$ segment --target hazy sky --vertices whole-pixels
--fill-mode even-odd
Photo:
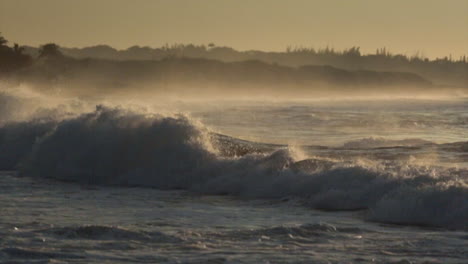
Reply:
[[[55,42],[62,46],[79,47],[101,44],[108,44],[120,49],[135,45],[158,47],[166,43],[183,43],[206,44],[212,42],[216,44],[229,46],[242,50],[256,49],[282,51],[288,46],[323,47],[328,45],[337,49],[359,46],[365,52],[374,52],[376,48],[387,47],[392,51],[412,55],[418,50],[428,57],[444,56],[451,53],[455,57],[468,53],[468,0],[286,0],[113,0],[0,0],[0,31],[10,41],[35,46],[49,42]]]

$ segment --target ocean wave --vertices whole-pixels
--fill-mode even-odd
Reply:
[[[23,171],[27,171],[27,175],[32,175],[97,184],[143,185],[167,189],[180,188],[187,188],[198,168],[204,167],[215,158],[215,154],[209,151],[209,143],[203,132],[190,122],[186,116],[170,117],[150,116],[112,108],[98,107],[94,112],[61,122],[52,133],[36,145]]]
[[[48,132],[52,131],[57,122],[53,121],[34,120],[27,122],[20,122],[8,123],[0,127],[0,170],[15,170],[23,159],[30,154],[35,143],[41,138],[45,136]]]
[[[105,240],[126,240],[124,241],[132,240],[152,242],[180,242],[180,239],[160,232],[143,232],[133,231],[113,226],[86,225],[82,226],[77,226],[54,228],[43,230],[40,232],[42,233],[69,239]]]
[[[21,173],[28,176],[46,177],[90,184],[103,184],[153,187],[163,189],[182,189],[209,194],[225,194],[256,198],[269,198],[298,197],[309,207],[327,210],[355,210],[368,209],[368,219],[383,222],[440,226],[450,228],[467,229],[468,193],[466,170],[429,166],[420,166],[399,161],[380,162],[367,160],[341,161],[322,158],[304,159],[295,151],[284,146],[263,145],[259,144],[246,148],[247,142],[237,141],[211,133],[201,125],[182,115],[172,117],[142,114],[116,108],[97,107],[93,112],[58,122],[53,128],[36,142],[22,164]]]
[[[395,140],[378,137],[368,137],[370,138],[365,138],[349,141],[343,144],[343,148],[355,148],[359,149],[368,148],[373,148],[396,147],[407,147],[420,146],[424,145],[435,144],[433,142],[421,139],[413,138],[415,139],[405,139]]]
[[[149,240],[150,238],[148,235],[115,227],[109,226],[102,226],[88,225],[90,226],[67,227],[50,229],[45,233],[50,233],[58,236],[70,239],[88,239],[95,240],[93,239],[102,240],[121,240],[119,239],[128,240]]]
[[[9,257],[13,259],[28,259],[28,263],[32,263],[29,261],[32,259],[84,259],[85,257],[80,255],[68,253],[53,252],[38,250],[25,249],[16,247],[10,247],[8,248],[4,248],[0,250],[0,253]],[[37,262],[40,263],[46,263],[44,262]],[[49,264],[49,261],[45,262]],[[16,262],[11,262],[14,263]]]
[[[214,236],[231,239],[239,239],[239,240],[263,238],[268,240],[274,238],[281,238],[285,239],[292,238],[315,238],[342,235],[355,235],[373,232],[368,230],[357,228],[336,227],[336,226],[326,223],[317,223],[315,224],[306,224],[295,226],[286,226],[286,225],[264,228],[241,230],[237,230],[234,232],[213,234]]]
[[[442,182],[434,185],[424,186],[402,186],[388,193],[380,199],[377,202],[371,209],[369,215],[369,220],[379,221],[387,223],[405,224],[431,226],[447,227],[457,229],[468,229],[467,221],[468,217],[468,186],[460,182],[451,184],[446,182]]]
[[[446,151],[457,152],[468,154],[468,141],[461,141],[463,142],[458,142],[442,144],[440,146],[441,149]]]

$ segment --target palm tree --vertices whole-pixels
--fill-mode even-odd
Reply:
[[[2,37],[0,32],[0,46],[6,46],[6,45],[8,42],[3,36]]]

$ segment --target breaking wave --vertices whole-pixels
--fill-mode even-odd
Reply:
[[[203,140],[203,132],[191,123],[188,118],[183,116],[173,117],[150,116],[131,112],[124,110],[99,107],[94,112],[64,121],[57,125],[53,132],[36,144],[24,168],[28,175],[33,175],[96,184],[142,185],[168,189],[177,188],[187,188],[198,168],[205,167],[216,156],[209,151],[208,141]]]
[[[95,111],[55,123],[22,124],[17,127],[5,126],[0,131],[23,131],[26,141],[21,149],[3,137],[0,147],[19,150],[10,159],[4,153],[5,169],[21,159],[21,174],[29,176],[44,177],[90,184],[104,184],[153,187],[163,189],[181,189],[210,194],[226,194],[246,197],[271,199],[287,197],[296,197],[312,208],[328,210],[356,210],[367,209],[367,218],[374,221],[403,224],[425,225],[459,229],[467,229],[468,209],[468,174],[466,170],[431,166],[419,166],[401,162],[349,161],[339,161],[317,157],[305,159],[288,147],[256,144],[246,147],[248,143],[212,133],[186,116],[178,115],[172,117],[143,114],[116,108],[109,108],[98,106]],[[91,234],[109,231],[92,227]],[[72,234],[88,233],[74,230]]]
[[[34,120],[36,121],[9,123],[0,127],[0,170],[15,170],[23,159],[24,160],[31,152],[33,146],[39,139],[43,137],[55,127],[56,123],[55,121],[48,121]]]

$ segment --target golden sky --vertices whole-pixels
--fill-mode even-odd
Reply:
[[[374,52],[376,48],[386,47],[395,52],[411,55],[419,52],[428,57],[440,57],[451,54],[455,57],[468,53],[468,0],[205,0],[0,0],[0,31],[8,40],[22,44],[35,46],[49,42],[55,42],[60,45],[70,47],[80,47],[101,44],[107,44],[120,49],[126,48],[134,45],[158,47],[168,43],[182,43],[207,44],[212,42],[217,45],[228,46],[241,50],[257,49],[261,50],[284,51],[287,46],[322,47],[329,46],[338,49],[360,46],[363,52]]]

